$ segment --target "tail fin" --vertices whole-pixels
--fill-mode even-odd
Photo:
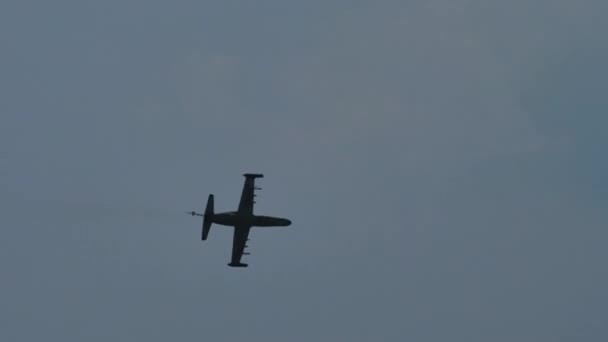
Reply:
[[[214,195],[210,194],[208,198],[207,204],[205,209],[203,222],[202,229],[202,240],[206,240],[208,236],[212,222],[213,217],[214,213]]]

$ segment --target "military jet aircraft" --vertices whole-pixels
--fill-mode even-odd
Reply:
[[[232,254],[231,262],[227,265],[233,267],[246,267],[249,265],[241,262],[242,255],[246,255],[250,253],[244,252],[251,227],[282,227],[291,225],[290,219],[276,217],[256,215],[253,213],[254,199],[256,197],[255,190],[261,190],[255,184],[255,179],[264,177],[263,174],[244,173],[245,180],[239,204],[237,211],[214,213],[214,194],[209,194],[205,212],[201,214],[194,211],[186,213],[193,216],[199,216],[203,217],[202,230],[202,240],[206,240],[208,236],[212,222],[221,225],[234,227]]]

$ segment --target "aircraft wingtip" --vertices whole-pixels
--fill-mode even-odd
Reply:
[[[249,178],[263,178],[264,176],[263,174],[259,173],[244,173],[243,176]]]

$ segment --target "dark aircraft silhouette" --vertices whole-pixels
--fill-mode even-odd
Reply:
[[[204,214],[197,213],[193,211],[186,213],[195,216],[203,216],[202,233],[202,240],[206,240],[212,223],[221,225],[234,227],[232,254],[231,262],[227,265],[233,267],[246,267],[249,265],[241,262],[241,256],[249,254],[244,252],[248,238],[249,232],[252,227],[281,227],[291,225],[291,221],[287,219],[277,217],[254,215],[253,210],[255,191],[262,189],[255,186],[255,179],[264,177],[263,174],[258,174],[244,173],[245,180],[239,204],[237,211],[214,213],[214,195],[210,193]]]

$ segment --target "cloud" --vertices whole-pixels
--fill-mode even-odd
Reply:
[[[130,11],[120,11],[120,30],[101,30],[73,49],[87,51],[87,42],[120,42],[120,56],[103,69],[91,68],[103,55],[87,61],[67,57],[59,69],[45,63],[44,70],[87,70],[90,74],[73,73],[47,95],[82,94],[84,100],[63,116],[60,108],[44,108],[36,95],[27,103],[40,114],[35,126],[25,119],[9,125],[15,147],[0,201],[5,206],[2,268],[9,270],[7,306],[22,315],[5,314],[12,327],[5,333],[70,337],[79,334],[136,340],[182,335],[187,340],[204,332],[210,339],[293,340],[553,340],[605,336],[604,307],[605,205],[580,184],[603,184],[599,174],[585,172],[601,168],[603,93],[594,91],[603,79],[601,3],[436,1],[310,4],[303,13],[283,4],[283,13],[265,1],[264,6],[212,5],[189,9],[171,4],[170,24],[131,25]],[[211,241],[200,244],[200,223],[180,211],[202,207],[207,193],[216,193],[217,209],[234,210],[241,189],[240,172],[265,172],[256,212],[289,216],[295,223],[289,230],[252,232],[250,268],[239,273],[225,266],[231,240],[230,230],[213,228]],[[58,71],[41,73],[42,84],[53,84]],[[147,8],[149,19],[165,15],[160,5]],[[88,76],[101,82],[95,89],[79,86]],[[66,52],[57,48],[52,57],[61,62]],[[79,116],[91,106],[101,115]],[[572,110],[592,102],[583,115]],[[60,330],[68,321],[80,331]],[[580,151],[596,151],[580,159]],[[20,329],[35,324],[41,330]]]
[[[318,147],[320,155],[342,153],[349,158],[355,158],[371,146],[381,146],[390,150],[390,158],[399,160],[405,167],[440,168],[461,166],[481,158],[530,151],[542,145],[542,138],[535,130],[530,119],[518,102],[517,93],[510,83],[509,73],[513,71],[485,45],[481,35],[464,24],[464,13],[456,12],[457,18],[428,6],[412,8],[404,4],[391,6],[373,5],[340,15],[328,29],[329,35],[318,38],[316,45],[285,62],[275,88],[279,96],[288,98],[292,106],[289,110],[293,122],[288,135],[305,145]]]

